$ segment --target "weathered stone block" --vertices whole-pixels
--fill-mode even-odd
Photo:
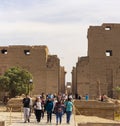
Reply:
[[[79,115],[79,114],[83,115],[92,116],[96,116],[108,119],[110,119],[114,120],[115,113],[119,108],[117,104],[117,107],[114,103],[110,103],[98,101],[91,100],[87,101],[83,101],[82,99],[82,101],[76,100],[75,102],[74,100],[75,110],[76,114]]]
[[[5,121],[0,121],[0,126],[6,126],[6,125]]]

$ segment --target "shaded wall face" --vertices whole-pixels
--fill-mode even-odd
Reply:
[[[72,94],[74,95],[78,94],[77,89],[77,84],[76,77],[77,79],[76,74],[76,69],[77,68],[73,67],[72,74]]]
[[[49,56],[47,62],[47,77],[46,75],[47,80],[46,78],[47,83],[46,92],[49,93],[58,93],[59,89],[60,81],[60,63],[59,59],[55,56]]]
[[[60,81],[59,88],[59,92],[64,93],[65,93],[65,75],[66,73],[64,67],[60,67],[60,75],[59,73]]]
[[[89,79],[89,62],[87,57],[83,59],[81,59],[79,60],[77,66],[76,71],[77,85],[77,93],[82,96],[86,96],[84,95],[89,94],[89,89],[90,85],[89,82],[90,84]]]

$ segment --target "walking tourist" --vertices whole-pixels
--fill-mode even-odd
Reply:
[[[41,116],[42,110],[41,101],[40,97],[37,97],[36,102],[34,104],[34,108],[36,119],[38,123],[41,121]]]
[[[86,101],[90,100],[89,99],[89,95],[87,93],[85,97]]]
[[[50,121],[50,124],[52,120],[52,116],[53,104],[53,100],[49,97],[46,102],[45,108],[47,112],[47,123],[49,123]]]
[[[58,125],[58,121],[60,125],[62,122],[62,117],[64,109],[63,106],[64,108],[64,104],[62,104],[62,100],[61,100],[57,102],[54,109],[54,113],[56,114],[56,125]]]
[[[73,106],[72,99],[71,98],[67,98],[69,99],[65,102],[66,112],[66,123],[69,124],[70,124],[71,114],[72,114]]]
[[[42,102],[41,101],[42,110],[41,117],[44,118],[45,105],[45,100],[42,96],[41,100]]]
[[[24,114],[24,123],[28,122],[26,121],[30,122],[30,99],[27,93],[26,96],[23,100]]]

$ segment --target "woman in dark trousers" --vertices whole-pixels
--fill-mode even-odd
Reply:
[[[53,104],[53,100],[50,98],[48,98],[48,100],[46,102],[45,108],[47,112],[47,123],[49,123],[50,121],[50,124],[52,120],[52,116]]]
[[[41,121],[41,116],[42,110],[41,101],[40,97],[38,97],[35,102],[34,104],[34,108],[36,119],[38,123]]]
[[[45,99],[41,98],[42,102],[41,101],[42,110],[41,117],[44,118],[45,106]]]

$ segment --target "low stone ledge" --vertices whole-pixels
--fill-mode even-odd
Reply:
[[[6,126],[5,121],[0,121],[0,126]]]
[[[114,120],[115,115],[115,111],[116,112],[120,111],[120,104],[117,104],[117,105],[113,103],[101,102],[102,101],[90,100],[87,101],[83,100],[75,100],[74,102],[75,110],[75,114],[78,115],[94,116],[102,117],[103,118],[110,119]]]
[[[22,99],[24,98],[13,98],[9,100],[6,107],[7,107],[7,111],[20,112],[23,105],[22,104]]]

